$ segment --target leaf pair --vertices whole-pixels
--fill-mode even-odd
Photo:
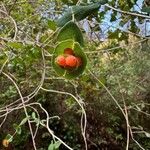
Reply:
[[[59,76],[62,76],[67,79],[72,79],[82,74],[85,69],[87,62],[86,55],[84,54],[82,46],[84,45],[84,42],[82,33],[79,28],[74,22],[70,21],[65,26],[61,28],[57,36],[58,45],[56,47],[54,51],[52,61],[52,65],[54,69]],[[56,58],[59,56],[64,55],[64,50],[67,48],[69,48],[73,50],[74,54],[74,56],[79,58],[83,61],[82,62],[81,66],[80,66],[76,68],[69,68],[71,69],[64,68],[60,66],[56,63]]]

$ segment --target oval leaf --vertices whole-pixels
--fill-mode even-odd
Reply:
[[[28,120],[30,118],[27,117],[23,119],[19,125],[21,126],[21,125],[25,124]]]
[[[74,22],[70,21],[71,22],[68,22],[65,26],[61,28],[57,36],[57,40],[59,41],[63,41],[69,39],[71,39],[78,42],[79,43],[83,46],[84,44],[83,36],[81,30],[79,28]]]
[[[71,20],[72,20],[72,11],[73,11],[75,19],[78,21],[79,21],[87,17],[87,16],[92,14],[99,9],[101,5],[106,4],[108,0],[101,0],[98,2],[93,4],[89,4],[84,6],[73,6],[72,9],[68,9],[68,10],[62,17],[57,20],[57,25],[61,27],[62,26],[63,26],[68,22]]]

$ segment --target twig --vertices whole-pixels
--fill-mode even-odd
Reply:
[[[84,113],[82,113],[81,118],[81,128],[83,139],[84,139],[85,147],[86,150],[88,149],[86,135],[86,131],[87,121],[86,112]],[[79,95],[77,90],[77,86],[72,82],[70,80],[70,82],[74,87],[76,95],[79,99],[81,104],[83,105],[84,104],[81,97]]]
[[[124,110],[126,111],[124,111],[126,116],[125,120],[126,118],[126,122],[127,134],[126,148],[126,150],[130,149],[129,148],[130,136],[130,127],[128,113],[127,108],[124,96],[122,92],[120,92],[121,94],[124,105]],[[118,83],[120,90],[121,88],[121,86],[119,81],[118,79]]]
[[[42,87],[40,88],[43,90],[49,92],[61,94],[68,95],[70,96],[78,103],[82,110],[82,112],[84,115],[84,126],[82,128],[82,133],[84,140],[85,144],[86,148],[85,146],[86,150],[87,150],[87,146],[85,134],[86,126],[87,119],[86,118],[86,113],[84,108],[77,98],[72,94],[67,92],[60,91],[48,89],[46,89]]]
[[[52,136],[54,138],[61,142],[62,144],[70,150],[74,150],[70,147],[58,137],[57,137],[49,127],[49,117],[50,119],[48,112],[44,109],[40,103],[32,103],[32,105],[35,104],[40,106],[40,107],[45,113],[47,117],[46,119],[47,121],[46,120],[46,125],[41,122],[39,123],[43,126],[46,127],[49,132]]]
[[[6,120],[8,115],[8,111],[6,106],[6,111],[7,111],[2,122],[1,122],[0,127],[0,129]]]
[[[105,4],[105,6],[115,11],[125,14],[139,17],[150,19],[150,16],[140,14],[131,12],[123,11],[119,9],[113,7],[107,4]]]
[[[21,99],[25,114],[28,119],[28,123],[30,131],[32,138],[33,146],[35,150],[37,150],[36,145],[34,140],[32,128],[29,120],[29,117],[26,107],[22,94],[18,86],[12,78],[7,74],[3,72],[1,73],[8,78],[14,85],[16,88]]]
[[[86,51],[85,53],[89,54],[98,53],[102,53],[111,51],[121,48],[125,48],[125,46],[117,46],[112,48],[106,49],[99,49],[95,51]],[[146,41],[148,39],[145,39],[135,42],[130,43],[129,46],[131,45],[135,45],[142,42]]]
[[[118,102],[114,97],[109,90],[97,77],[88,69],[89,73],[102,85],[110,96],[118,107],[122,113],[125,118],[126,118],[126,114],[125,113],[121,107]]]

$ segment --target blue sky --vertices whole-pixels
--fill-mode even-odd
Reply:
[[[120,29],[122,31],[128,31],[128,30],[130,26],[130,20],[129,20],[122,26],[120,26],[121,18],[121,13],[117,13],[116,17],[116,21],[111,22],[111,16],[113,13],[113,11],[112,10],[108,10],[105,14],[104,19],[102,21],[99,26],[101,30],[101,33],[99,35],[102,41],[103,40],[107,39],[107,36],[109,31],[113,32],[118,29]],[[142,36],[150,36],[150,20],[146,19],[145,19],[143,23],[140,23],[138,19],[138,17],[137,19],[136,16],[134,21],[137,26],[139,29],[140,30],[138,34],[140,34]],[[143,1],[145,0],[137,0],[136,4],[133,7],[130,11],[133,11],[139,13],[144,13],[142,12],[141,11],[143,5]],[[86,20],[84,20],[83,28],[84,28],[86,32],[90,32],[90,29],[88,24]],[[103,6],[102,6],[99,11],[101,11],[99,12],[105,11],[105,7]],[[117,2],[116,0],[116,4],[117,6]]]

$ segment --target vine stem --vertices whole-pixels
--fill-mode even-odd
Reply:
[[[49,117],[50,119],[48,112],[44,109],[40,103],[35,103],[37,102],[31,104],[33,105],[36,104],[34,105],[39,105],[41,109],[45,112],[46,116],[46,125],[41,122],[40,123],[44,128],[45,126],[51,135],[52,135],[53,139],[56,139],[61,142],[64,146],[70,150],[74,150],[64,142],[58,137],[57,137],[49,127]]]
[[[18,86],[14,80],[7,74],[3,72],[1,73],[8,78],[14,85],[16,88],[21,99],[25,114],[28,119],[28,123],[30,131],[32,138],[33,146],[35,150],[37,150],[33,135],[32,127],[29,120],[29,116],[26,108],[25,102],[23,98],[22,94]]]
[[[82,134],[85,144],[85,150],[89,149],[88,148],[87,145],[86,134],[85,136],[86,132],[86,129],[87,119],[85,110],[83,106],[79,101],[73,94],[66,92],[49,89],[46,89],[42,87],[40,88],[43,90],[49,92],[61,94],[69,95],[70,96],[78,103],[82,110],[82,114],[83,113],[81,117],[81,128]],[[83,114],[84,116],[84,122],[83,119]]]

